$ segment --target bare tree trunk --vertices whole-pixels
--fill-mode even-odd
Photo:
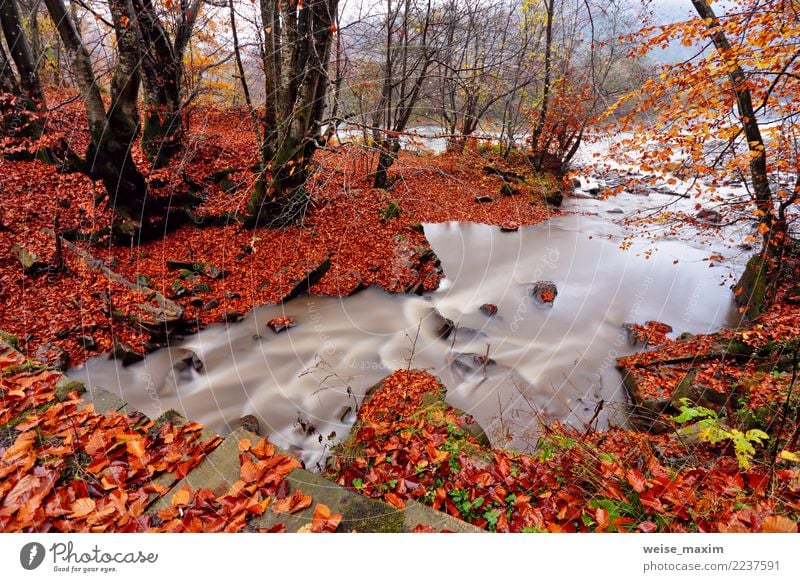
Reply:
[[[19,94],[19,86],[15,75],[2,43],[0,41],[0,92],[7,93],[15,95]]]
[[[542,99],[540,107],[538,119],[532,133],[531,142],[534,152],[533,162],[534,168],[538,171],[542,169],[544,159],[547,152],[539,143],[542,135],[547,118],[551,86],[552,56],[552,29],[554,14],[554,0],[546,0],[546,18],[544,78],[543,83]]]
[[[237,66],[238,75],[242,89],[248,113],[251,118],[259,147],[262,148],[262,139],[259,122],[254,109],[241,55],[236,20],[235,9],[233,0],[229,0],[230,21],[232,34],[235,61]]]
[[[272,193],[268,192],[265,184],[253,192],[248,204],[252,224],[265,223],[280,226],[303,219],[309,196],[305,186],[312,156],[318,144],[328,85],[328,63],[338,0],[313,0],[305,4],[262,0],[262,20],[266,34],[265,39],[266,104],[265,109],[265,146],[262,150],[262,167],[269,165],[272,181]],[[280,30],[275,27],[277,10],[281,9]],[[269,54],[271,46],[276,48],[273,59]],[[270,160],[265,157],[268,153],[274,154]]]
[[[23,96],[36,108],[44,104],[44,96],[32,51],[22,27],[19,11],[16,0],[1,0],[0,5],[0,21],[10,54],[16,66],[20,79],[20,86],[23,91]]]
[[[200,7],[200,0],[180,0],[172,42],[151,0],[132,0],[133,14],[141,34],[141,54],[142,78],[145,97],[144,102],[142,137],[142,149],[154,168],[165,167],[171,158],[181,149],[184,133],[182,114],[182,92],[183,60]]]

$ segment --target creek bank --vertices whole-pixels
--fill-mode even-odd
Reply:
[[[224,438],[171,410],[152,420],[103,388],[87,388],[42,363],[26,358],[13,347],[14,337],[3,332],[0,342],[0,398],[0,530],[7,532],[21,531],[122,532],[226,532],[247,531],[328,532],[479,531],[474,527],[421,505],[412,503],[402,510],[367,498],[302,469],[300,461],[242,427]]]
[[[730,446],[688,439],[685,435],[652,434],[617,428],[577,431],[556,423],[547,426],[533,453],[484,446],[466,431],[472,418],[444,403],[444,388],[437,378],[421,370],[396,371],[379,385],[359,411],[357,421],[348,439],[335,448],[328,464],[328,476],[342,486],[400,508],[416,501],[489,531],[508,532],[574,532],[583,531],[646,532],[797,532],[800,491],[800,468],[789,454],[777,460],[770,489],[770,468],[761,461],[743,469]]]

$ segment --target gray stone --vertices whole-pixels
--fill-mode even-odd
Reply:
[[[432,527],[439,532],[444,531],[458,533],[486,533],[482,529],[444,513],[433,509],[418,502],[413,500],[407,500],[404,512],[404,531],[409,532],[413,531],[419,525]]]

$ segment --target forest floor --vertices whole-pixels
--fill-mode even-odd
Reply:
[[[140,324],[147,315],[141,306],[155,306],[152,291],[158,292],[184,309],[183,322],[190,329],[222,321],[236,321],[259,304],[278,302],[311,276],[311,294],[348,295],[363,286],[379,286],[390,292],[433,290],[443,275],[422,231],[421,222],[470,221],[514,227],[542,222],[555,212],[543,198],[560,187],[557,181],[514,167],[523,177],[512,184],[513,196],[500,193],[506,179],[483,171],[486,165],[509,169],[507,163],[472,150],[463,154],[435,156],[402,152],[391,173],[393,185],[390,190],[372,189],[368,173],[375,168],[376,156],[360,147],[338,146],[318,152],[308,211],[301,225],[280,229],[247,229],[242,225],[244,207],[256,177],[251,169],[257,161],[255,140],[242,111],[200,110],[194,112],[187,147],[167,168],[146,174],[153,197],[192,191],[205,200],[193,213],[202,226],[184,225],[157,240],[134,247],[113,245],[107,235],[83,242],[83,236],[109,228],[112,217],[106,203],[93,204],[103,187],[80,174],[58,174],[55,167],[41,162],[0,160],[0,248],[0,329],[18,335],[25,351],[51,361],[76,365],[93,356],[108,351],[121,342],[127,350],[140,354],[159,344]],[[59,261],[54,237],[41,229],[53,229],[71,240],[110,270],[134,284],[132,289],[110,278],[95,265],[94,269],[67,247],[62,250],[63,270],[54,270]],[[64,133],[79,152],[84,135],[71,133],[80,110],[73,104],[59,110],[49,122]],[[26,272],[12,249],[19,244],[34,263]],[[145,168],[140,150],[133,157]],[[478,203],[476,199],[489,194],[491,200]]]
[[[43,163],[1,161],[0,258],[0,329],[18,335],[20,349],[45,366],[11,352],[0,355],[0,530],[140,531],[209,529],[239,531],[276,501],[287,512],[308,508],[312,499],[290,493],[280,484],[297,463],[263,442],[242,444],[241,482],[223,495],[207,491],[173,493],[169,507],[155,514],[145,512],[153,495],[165,493],[154,480],[164,474],[184,476],[220,441],[202,438],[199,424],[156,423],[138,415],[101,414],[80,405],[80,387],[58,385],[53,365],[77,364],[122,342],[141,354],[152,341],[133,312],[158,292],[180,305],[195,326],[236,319],[258,304],[279,301],[315,272],[322,276],[311,285],[311,293],[342,295],[373,284],[395,293],[436,288],[442,274],[418,225],[425,221],[468,220],[512,227],[543,221],[553,212],[543,199],[559,184],[509,167],[524,176],[513,195],[502,195],[504,180],[483,170],[500,162],[477,152],[436,157],[401,154],[391,191],[370,189],[367,175],[375,160],[358,148],[342,146],[321,152],[305,224],[284,229],[245,230],[234,213],[242,209],[253,182],[254,143],[239,114],[210,111],[195,116],[188,153],[167,169],[148,175],[154,196],[198,184],[206,201],[196,215],[218,218],[201,227],[184,226],[138,248],[115,247],[108,239],[75,242],[108,269],[141,286],[137,291],[110,279],[104,271],[65,248],[60,271],[54,238],[42,230],[97,232],[111,224],[109,209],[92,204],[99,187],[78,174],[62,175]],[[443,402],[444,387],[425,371],[396,371],[362,405],[350,437],[334,451],[327,475],[343,486],[400,508],[412,499],[491,531],[756,531],[797,532],[800,515],[797,373],[800,321],[799,262],[787,258],[781,283],[768,295],[765,312],[743,328],[668,340],[661,329],[635,329],[649,349],[619,361],[634,404],[630,423],[639,429],[575,430],[548,424],[535,451],[523,453],[487,446],[470,435],[471,418]],[[324,506],[315,511],[316,531],[335,531],[341,518]],[[23,245],[29,264],[28,274],[11,248]],[[54,121],[68,127],[69,107]],[[492,201],[475,201],[488,193]]]

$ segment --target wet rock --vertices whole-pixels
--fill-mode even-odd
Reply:
[[[502,232],[516,232],[519,230],[519,226],[515,224],[504,224],[506,225],[501,225],[500,230]]]
[[[232,300],[237,299],[241,297],[241,294],[234,292],[226,291],[224,294],[225,299]]]
[[[536,304],[541,307],[551,307],[557,296],[558,292],[556,284],[551,281],[538,281],[530,288],[529,293],[533,298]]]
[[[252,415],[245,415],[238,420],[239,427],[254,434],[258,434],[260,426],[258,419]]]
[[[192,278],[196,274],[201,274],[213,280],[221,279],[227,276],[228,272],[219,268],[213,264],[204,262],[190,262],[174,260],[167,260],[167,268],[170,270],[176,270],[180,271],[180,277],[184,279]]]
[[[190,305],[194,307],[199,308],[203,306],[205,302],[204,298],[196,297],[190,300]]]
[[[202,310],[203,311],[209,311],[219,307],[220,303],[221,302],[217,299],[212,299],[203,305]]]
[[[663,400],[647,400],[638,405],[632,405],[628,408],[626,419],[629,425],[634,429],[641,432],[648,432],[654,434],[662,434],[672,430],[672,426],[668,421],[665,415],[670,407],[669,401]]]
[[[574,178],[572,181],[572,187],[575,189],[580,189],[582,186],[581,180],[578,178]]]
[[[493,198],[490,196],[486,195],[482,195],[475,198],[475,203],[480,204],[484,204],[493,202]]]
[[[179,280],[174,280],[170,287],[170,292],[172,296],[178,298],[186,296],[190,294],[189,289]]]
[[[82,335],[77,338],[78,344],[82,346],[85,350],[92,351],[96,350],[98,346],[96,341],[94,337],[90,335]]]
[[[546,203],[552,206],[559,207],[562,205],[564,196],[561,190],[554,190],[545,195],[545,199]]]
[[[624,211],[620,208],[616,207],[606,211],[609,214],[624,214]]]
[[[485,315],[489,317],[494,316],[498,310],[497,306],[493,304],[486,303],[480,306],[480,311]]]
[[[50,366],[60,371],[65,371],[69,366],[70,358],[68,353],[60,347],[52,343],[48,343],[35,350],[34,359],[48,366]]]
[[[677,385],[670,397],[670,403],[673,408],[677,410],[683,405],[682,400],[685,399],[695,405],[711,409],[718,409],[726,404],[727,396],[708,387],[696,382],[697,370],[692,368]]]
[[[501,177],[505,181],[524,181],[524,178],[520,175],[514,172],[500,169],[493,166],[484,166],[483,172],[488,175],[495,175]]]
[[[180,371],[186,369],[191,368],[199,372],[204,368],[204,363],[199,356],[199,355],[192,351],[189,351],[182,359],[175,364],[174,368]]]
[[[116,359],[124,368],[144,359],[144,355],[135,351],[130,345],[118,340],[114,340],[114,347],[108,359]]]
[[[280,302],[285,302],[309,292],[310,288],[322,279],[329,270],[331,265],[330,259],[331,255],[329,254],[321,261],[308,263],[302,275],[292,280],[293,288],[283,298]],[[280,280],[287,273],[287,268],[282,268],[273,278],[265,280],[258,288],[259,292],[272,284],[273,280]]]
[[[268,327],[276,334],[293,327],[297,325],[295,321],[292,317],[284,316],[282,317],[276,317],[272,319],[267,323],[267,327]]]
[[[223,322],[228,323],[236,323],[242,321],[245,315],[240,312],[236,311],[231,311],[233,312],[228,312],[223,314],[221,318]]]
[[[168,270],[186,270],[193,271],[193,263],[189,262],[180,261],[174,260],[167,260],[167,266]]]
[[[195,294],[211,293],[212,291],[211,286],[205,283],[197,283],[192,288],[192,293]]]
[[[503,183],[500,189],[500,194],[503,196],[513,196],[519,193],[519,190],[513,187],[507,183]]]
[[[696,217],[701,220],[708,223],[717,225],[722,223],[722,215],[718,211],[711,209],[707,209],[703,208],[697,212]]]
[[[792,285],[786,292],[784,296],[784,300],[789,304],[794,305],[800,305],[800,285]]]
[[[42,272],[47,268],[46,264],[39,260],[39,258],[37,254],[27,250],[26,248],[18,243],[15,243],[12,248],[12,253],[22,266],[24,274],[31,275]]]
[[[441,339],[447,339],[455,329],[455,325],[453,321],[449,319],[442,316],[436,312],[433,316],[437,321],[437,325],[435,333]]]
[[[140,273],[135,274],[135,282],[137,286],[144,287],[148,287],[151,283],[151,279],[148,275]]]
[[[588,189],[588,193],[593,196],[598,196],[602,194],[605,190],[605,186],[598,184],[593,186]]]

